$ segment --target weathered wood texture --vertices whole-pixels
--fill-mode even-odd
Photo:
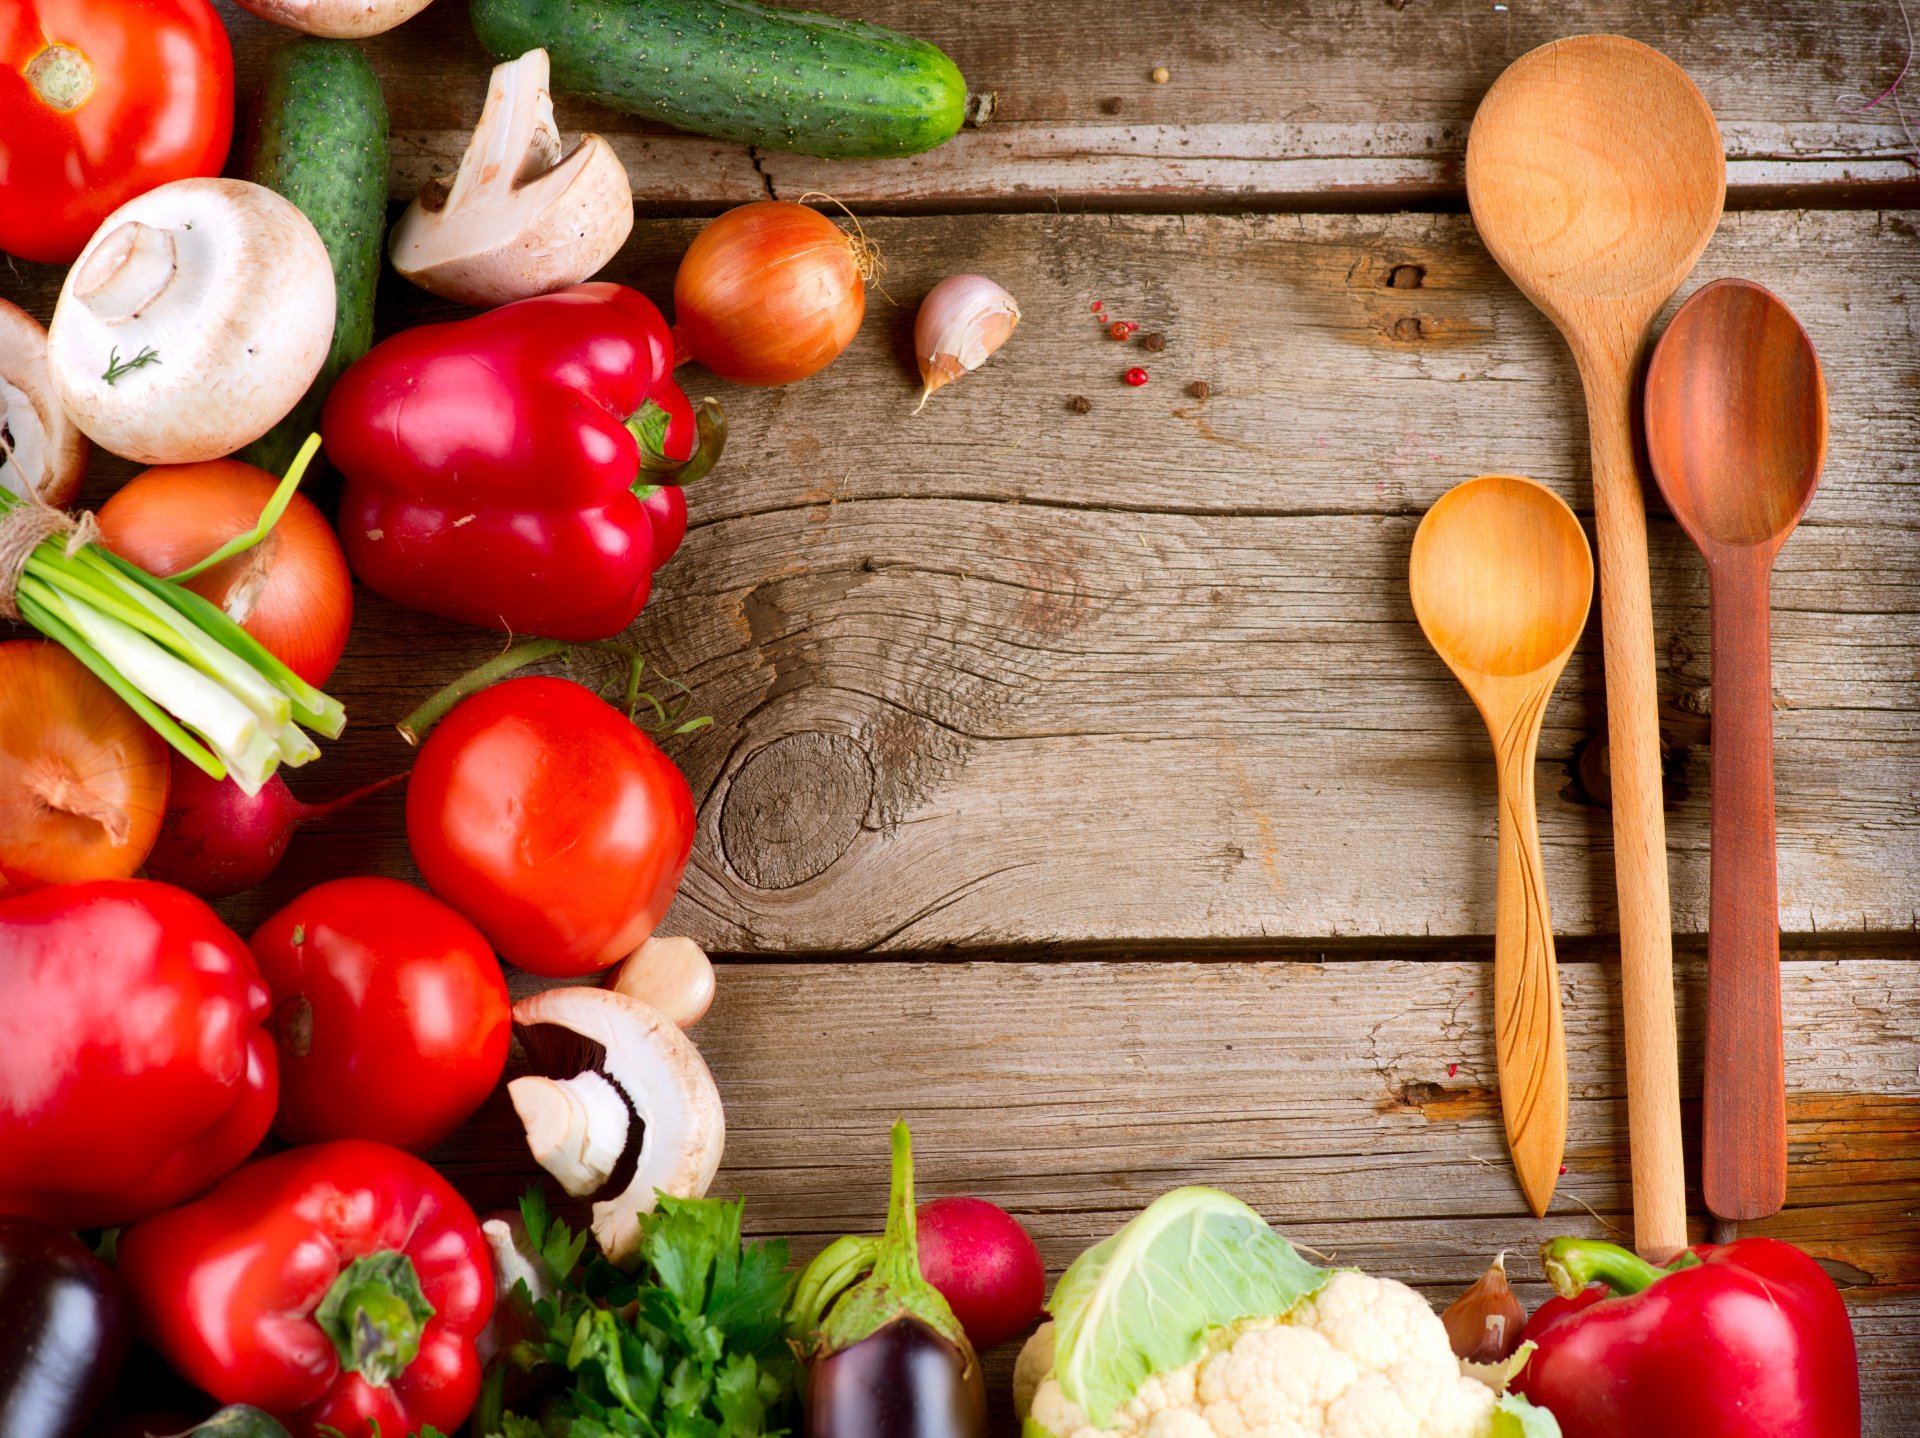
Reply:
[[[875,221],[891,269],[850,352],[806,387],[767,393],[688,379],[725,397],[735,434],[723,467],[690,493],[693,529],[636,632],[663,669],[693,684],[712,729],[671,742],[702,807],[695,859],[672,922],[717,950],[781,953],[1488,933],[1493,914],[1494,779],[1478,717],[1416,629],[1405,584],[1416,517],[1456,480],[1486,470],[1530,473],[1586,509],[1586,450],[1577,383],[1558,337],[1498,274],[1461,217],[1011,217]],[[1920,506],[1913,224],[1898,215],[1754,213],[1728,217],[1698,274],[1748,274],[1787,298],[1811,332],[1828,370],[1835,423],[1826,481],[1774,582],[1782,925],[1789,931],[1908,930],[1920,884]],[[407,762],[388,724],[499,641],[363,596],[347,659],[333,683],[353,722],[302,791],[332,793]],[[1677,925],[1702,931],[1707,901],[1706,592],[1701,562],[1670,520],[1653,525],[1657,629],[1683,799],[1668,814]],[[1569,757],[1603,719],[1595,620],[1547,714],[1538,782],[1552,911],[1563,936],[1614,931],[1607,814],[1570,798]],[[991,272],[1019,296],[1027,316],[1006,349],[911,418],[911,307],[936,279],[962,268]],[[316,878],[371,868],[406,873],[398,795],[385,795],[295,841],[295,862],[240,910],[247,923]],[[689,223],[645,223],[610,272],[665,300]],[[1088,313],[1093,299],[1168,336],[1162,355],[1111,342]],[[449,311],[391,279],[381,298],[386,329]],[[23,266],[26,284],[0,287],[45,315],[55,272]],[[1153,380],[1134,391],[1118,375],[1141,361]],[[98,465],[95,495],[126,471]]]
[[[1022,0],[868,0],[825,7],[925,36],[951,52],[974,87],[998,93],[996,120],[924,155],[889,162],[826,162],[687,136],[579,101],[560,103],[561,126],[606,133],[624,159],[642,204],[697,212],[760,197],[826,190],[853,204],[897,210],[1106,208],[1185,210],[1200,208],[1386,209],[1459,203],[1466,131],[1479,97],[1510,59],[1569,30],[1617,30],[1665,50],[1690,71],[1717,112],[1728,149],[1733,203],[1909,203],[1920,188],[1905,155],[1911,147],[1890,110],[1848,111],[1893,79],[1906,45],[1893,0],[1597,1],[1571,15],[1560,6],[1480,0],[1342,0],[1336,4],[1275,3],[1154,5],[1075,0],[1033,5]],[[463,0],[441,0],[406,25],[365,45],[383,79],[394,124],[394,194],[409,199],[431,173],[452,167],[480,110],[487,57],[470,30]],[[234,39],[242,94],[250,94],[282,32],[219,0]],[[1168,83],[1151,83],[1155,66],[1169,70]]]
[[[1409,1280],[1444,1302],[1470,1281],[1503,1248],[1530,1304],[1544,1295],[1533,1250],[1561,1231],[1617,1235],[1629,1225],[1617,967],[1583,960],[1562,964],[1572,1104],[1567,1168],[1548,1218],[1531,1218],[1507,1162],[1494,1083],[1490,965],[1482,954],[1458,953],[1413,961],[724,965],[715,1009],[694,1033],[722,1088],[730,1121],[727,1158],[715,1191],[747,1194],[753,1231],[793,1236],[801,1257],[841,1232],[875,1231],[885,1204],[884,1130],[895,1116],[913,1124],[922,1194],[975,1193],[1005,1204],[1033,1230],[1053,1274],[1160,1192],[1185,1183],[1219,1184],[1245,1198],[1290,1236],[1329,1258]],[[1874,1438],[1919,1434],[1913,1332],[1920,1281],[1920,1234],[1910,1217],[1920,1199],[1920,997],[1912,949],[1791,960],[1783,966],[1792,1146],[1787,1210],[1747,1228],[1805,1244],[1857,1301]],[[481,1206],[511,1202],[527,1181],[525,1156],[510,1111],[500,1098],[434,1157]],[[1704,967],[1692,958],[1680,963],[1684,1072],[1698,1074],[1704,1013]]]

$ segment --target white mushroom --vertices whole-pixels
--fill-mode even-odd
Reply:
[[[110,215],[82,252],[62,288],[48,336],[52,383],[69,416],[98,444],[119,455],[147,464],[191,462],[226,455],[264,434],[302,397],[327,357],[335,321],[332,266],[318,233],[296,206],[271,190],[239,179],[193,178],[167,183],[134,199]]]
[[[653,1006],[684,1030],[696,1025],[710,1007],[715,991],[714,969],[705,951],[689,937],[651,937],[609,974],[607,987]]]
[[[493,70],[482,115],[450,184],[439,177],[429,181],[392,230],[389,249],[396,270],[428,291],[473,306],[492,306],[563,288],[591,277],[617,253],[633,228],[632,194],[624,167],[604,138],[588,133],[565,159],[553,116],[547,51],[537,48]]]
[[[60,506],[70,502],[86,469],[89,451],[86,438],[64,411],[54,391],[48,365],[47,333],[36,320],[13,304],[0,299],[0,487],[24,498],[33,494],[49,505]]]
[[[382,33],[399,25],[424,9],[431,0],[238,0],[242,7],[268,21],[313,35],[335,38],[362,38]]]
[[[623,1092],[644,1125],[633,1178],[620,1194],[592,1205],[592,1230],[602,1250],[615,1262],[628,1262],[637,1255],[640,1239],[639,1215],[656,1207],[656,1191],[677,1197],[703,1197],[718,1167],[725,1141],[724,1112],[711,1075],[693,1044],[667,1016],[637,999],[604,988],[569,986],[546,990],[517,1002],[512,1018],[520,1026],[555,1025],[596,1043],[604,1050],[603,1070]],[[572,1105],[577,1098],[586,1123],[604,1127],[577,1146],[566,1145],[568,1156],[609,1146],[612,1119],[585,1097],[592,1089],[516,1079],[509,1087],[537,1159],[555,1152],[546,1137],[557,1130],[564,1135],[575,1121]],[[611,1146],[625,1148],[625,1114],[621,1114],[619,1141]]]

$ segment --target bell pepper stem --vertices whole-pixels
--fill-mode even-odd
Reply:
[[[1618,1296],[1639,1293],[1670,1274],[1700,1264],[1700,1258],[1687,1252],[1666,1268],[1653,1265],[1622,1246],[1604,1240],[1561,1237],[1544,1244],[1539,1252],[1547,1278],[1559,1295],[1570,1299],[1595,1282],[1602,1282]]]
[[[358,1374],[374,1387],[385,1387],[404,1372],[418,1354],[425,1323],[436,1311],[423,1294],[412,1260],[398,1251],[387,1250],[355,1260],[340,1272],[314,1313],[314,1320],[333,1343],[343,1370]]]

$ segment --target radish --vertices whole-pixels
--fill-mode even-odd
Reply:
[[[1026,1330],[1041,1314],[1045,1299],[1045,1268],[1036,1246],[1020,1223],[996,1204],[977,1198],[948,1196],[920,1206],[917,1217],[921,1273],[946,1298],[976,1351],[984,1352]]]
[[[309,805],[295,798],[277,772],[251,797],[230,779],[214,780],[175,752],[166,809],[158,837],[146,860],[147,875],[209,899],[229,897],[262,881],[279,865],[295,826],[324,816],[405,779],[405,772],[372,783],[325,804]]]

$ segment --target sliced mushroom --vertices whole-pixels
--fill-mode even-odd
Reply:
[[[159,186],[114,211],[90,241],[64,282],[49,332],[49,366],[54,389],[70,417],[94,441],[112,452],[146,464],[193,462],[225,455],[258,438],[282,418],[310,386],[329,350],[336,315],[332,266],[319,235],[300,209],[270,189],[242,180],[191,177]]]
[[[54,391],[48,365],[47,333],[34,318],[13,304],[0,299],[0,487],[22,497],[34,495],[51,506],[67,505],[77,490],[87,464],[89,447],[85,436],[66,414]]]
[[[603,1068],[631,1104],[643,1127],[632,1180],[620,1194],[592,1205],[592,1230],[602,1250],[616,1263],[629,1262],[637,1255],[640,1241],[639,1215],[655,1208],[657,1191],[676,1197],[703,1197],[718,1167],[725,1141],[724,1112],[711,1075],[693,1044],[667,1016],[640,1000],[603,988],[567,985],[530,996],[515,1004],[512,1018],[520,1026],[555,1025],[589,1040],[604,1049]],[[618,1142],[612,1142],[612,1119],[583,1097],[592,1087],[563,1088],[561,1082],[517,1079],[509,1087],[537,1159],[556,1151],[547,1137],[557,1129],[564,1135],[575,1119],[571,1104],[577,1098],[588,1127],[600,1126],[579,1145],[580,1150],[626,1147],[625,1113]],[[576,1151],[566,1145],[566,1164]]]
[[[689,937],[650,937],[609,975],[607,987],[647,1003],[662,1012],[683,1030],[693,1027],[709,1010],[715,991],[714,969],[705,951]]]
[[[362,38],[382,33],[399,25],[424,9],[431,0],[237,0],[242,7],[268,21],[313,35],[335,38]]]
[[[564,159],[548,90],[549,62],[545,49],[536,49],[494,68],[482,115],[452,180],[431,179],[392,230],[389,249],[396,270],[428,291],[473,306],[493,306],[582,282],[603,267],[623,245],[635,222],[631,190],[623,165],[604,138],[588,133]]]

